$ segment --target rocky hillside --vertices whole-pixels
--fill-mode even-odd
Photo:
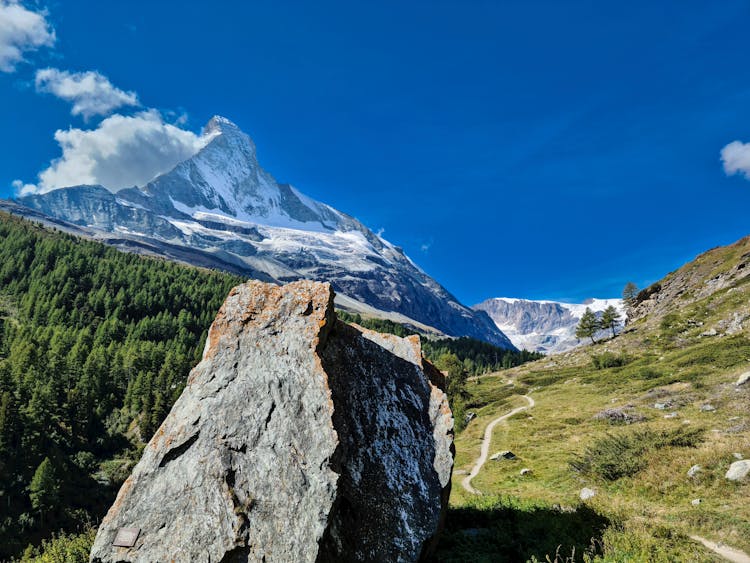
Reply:
[[[551,301],[539,301],[511,298],[492,298],[474,306],[473,309],[484,311],[492,318],[498,328],[506,334],[517,348],[549,354],[567,351],[581,344],[575,336],[575,330],[585,310],[589,308],[596,313],[600,313],[612,305],[625,317],[624,307],[621,299],[590,299],[581,304],[574,304]]]
[[[645,289],[637,296],[635,306],[628,312],[631,320],[648,319],[652,322],[707,298],[709,302],[724,301],[731,294],[744,293],[744,285],[750,274],[750,237],[746,237],[729,246],[716,248],[703,253],[694,260],[676,271],[669,274],[662,280]],[[750,314],[750,306],[745,302],[731,312],[730,317],[720,319],[706,330],[714,330],[718,333],[735,333],[741,330],[744,322]],[[692,319],[702,327],[705,321],[701,319]]]
[[[453,462],[453,418],[443,388],[444,376],[422,358],[418,337],[403,338],[375,333],[336,321],[330,285],[302,280],[282,287],[252,281],[232,289],[209,332],[202,362],[191,372],[186,388],[153,438],[101,525],[90,557],[93,562],[152,561],[182,560],[187,561],[418,561],[430,556],[446,514]]]
[[[104,186],[74,186],[17,199],[21,207],[5,206],[9,211],[38,217],[38,214],[76,226],[80,231],[126,250],[146,252],[278,283],[301,279],[329,280],[341,296],[339,306],[356,312],[381,314],[395,321],[430,328],[448,336],[471,336],[513,350],[513,345],[485,314],[467,308],[416,265],[399,248],[371,231],[356,219],[308,197],[290,185],[278,182],[259,165],[254,142],[226,118],[214,117],[203,130],[210,141],[198,153],[144,186],[123,189],[114,194]]]

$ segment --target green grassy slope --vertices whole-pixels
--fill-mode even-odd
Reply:
[[[632,315],[635,319],[619,337],[499,373],[470,380],[468,389],[477,402],[484,404],[466,430],[456,438],[457,456],[452,497],[453,515],[473,510],[476,520],[451,518],[440,558],[450,561],[458,553],[474,553],[475,560],[502,561],[555,558],[555,551],[568,558],[576,547],[576,560],[582,560],[587,546],[591,557],[609,561],[701,561],[721,560],[687,536],[700,535],[750,552],[750,482],[730,482],[723,477],[737,454],[750,459],[750,384],[735,386],[738,375],[750,369],[750,267],[750,239],[744,239],[732,246],[711,250],[642,293]],[[491,495],[507,497],[499,502],[514,506],[516,521],[527,521],[530,511],[548,510],[543,527],[516,526],[518,543],[528,545],[510,557],[489,555],[493,550],[483,547],[508,520],[507,516],[487,533],[481,521],[499,500]],[[511,450],[520,458],[516,461],[488,461],[471,484],[487,495],[478,499],[461,488],[460,481],[478,455],[482,432],[490,420],[521,404],[520,393],[533,395],[537,405],[494,429],[491,451]],[[590,537],[576,538],[555,526],[588,514]],[[630,415],[630,424],[598,418],[596,414],[613,408]],[[578,496],[584,486],[595,490],[597,495],[583,504]],[[686,474],[694,464],[702,468],[692,479]],[[466,533],[465,528],[480,528],[480,534]],[[528,475],[520,476],[521,468],[532,469]],[[536,543],[527,534],[537,534]],[[453,544],[459,537],[460,549]]]

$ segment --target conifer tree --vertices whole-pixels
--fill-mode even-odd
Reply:
[[[634,306],[639,290],[636,284],[630,281],[625,284],[622,294],[622,298],[626,306],[630,307]]]
[[[5,391],[0,398],[0,489],[6,497],[7,495],[7,490],[10,486],[17,464],[16,454],[20,437],[19,434],[18,413],[13,396],[10,392]]]
[[[596,344],[595,335],[600,328],[600,321],[592,311],[587,307],[578,324],[575,334],[576,338],[581,339],[586,338],[590,338],[593,344]]]
[[[29,486],[29,496],[31,501],[32,507],[40,512],[42,522],[44,519],[44,513],[56,506],[60,493],[60,482],[50,458],[46,456],[36,470]]]
[[[613,338],[616,336],[616,328],[619,323],[621,319],[621,315],[614,306],[610,305],[603,311],[602,316],[600,320],[600,324],[602,328],[611,329]]]

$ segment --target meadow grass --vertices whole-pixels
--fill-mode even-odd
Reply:
[[[480,497],[467,493],[460,485],[461,475],[454,476],[447,536],[441,543],[440,561],[458,561],[460,555],[475,554],[471,561],[720,561],[720,559],[687,536],[696,534],[750,552],[750,482],[732,483],[723,477],[737,454],[750,458],[750,385],[734,386],[738,374],[750,369],[750,340],[747,329],[732,335],[704,337],[700,334],[748,303],[747,285],[742,284],[691,304],[663,321],[646,320],[636,323],[634,330],[617,338],[502,372],[470,380],[471,402],[480,405],[476,418],[456,439],[456,471],[468,471],[477,457],[484,428],[493,419],[522,404],[520,395],[530,392],[537,405],[495,427],[490,452],[512,450],[518,460],[488,461],[471,484],[485,494]],[[643,417],[643,421],[618,426],[594,417],[603,410],[620,408]],[[577,522],[579,518],[598,526],[579,525],[589,538],[569,535],[563,522]],[[595,490],[597,495],[583,503],[578,496],[584,486]],[[702,468],[692,479],[686,472],[695,464]],[[502,547],[509,540],[515,548]],[[532,472],[521,476],[524,467]]]

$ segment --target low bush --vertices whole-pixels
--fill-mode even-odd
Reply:
[[[663,373],[656,369],[652,367],[647,366],[647,367],[642,368],[636,373],[636,377],[640,379],[647,380],[657,379],[661,377]]]
[[[608,481],[615,481],[623,477],[633,476],[646,466],[647,461],[646,454],[651,451],[669,447],[695,447],[701,440],[702,434],[700,430],[681,427],[674,430],[657,432],[650,430],[639,430],[617,434],[608,434],[597,440],[586,449],[583,455],[570,463],[573,470]]]
[[[605,530],[600,545],[603,554],[583,559],[587,563],[605,563],[630,561],[634,562],[667,563],[685,560],[684,543],[687,539],[659,526],[654,526],[649,523],[633,524],[624,525],[620,523],[616,523]],[[690,561],[697,563],[707,563],[714,560],[708,553],[702,553],[693,549],[690,552]]]
[[[40,547],[27,549],[19,563],[88,563],[90,551],[96,535],[96,530],[92,528],[80,534],[72,534],[62,533],[50,539],[43,541]]]
[[[663,317],[660,323],[660,329],[663,336],[670,338],[675,336],[687,330],[688,325],[677,313],[669,313]]]
[[[604,352],[600,354],[595,354],[591,356],[592,362],[595,369],[599,370],[608,368],[619,367],[626,365],[632,361],[632,358],[626,354],[615,354],[611,352]]]

